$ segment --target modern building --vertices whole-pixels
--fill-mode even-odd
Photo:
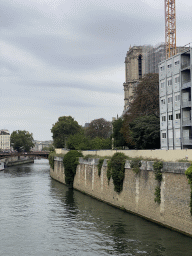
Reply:
[[[191,76],[192,54],[192,48],[183,48],[183,52],[180,53],[164,61],[159,64],[159,84],[160,106],[160,117],[161,149],[179,149],[192,148],[192,123],[191,118],[192,114],[191,111],[192,107],[191,100]]]
[[[134,46],[132,47],[130,46],[129,50],[126,55],[125,60],[125,83],[123,84],[124,88],[124,113],[129,110],[129,105],[132,100],[133,93],[134,87],[136,87],[139,81],[145,74],[152,73],[158,73],[159,71],[159,62],[165,60],[166,50],[165,45],[166,44],[162,43],[154,47],[149,45],[141,46]]]
[[[0,150],[10,150],[10,134],[8,130],[4,129],[3,129],[1,130],[0,131]]]

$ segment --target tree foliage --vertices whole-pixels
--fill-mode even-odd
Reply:
[[[19,152],[29,152],[32,147],[34,146],[33,139],[33,134],[28,132],[29,131],[21,130],[16,130],[18,131],[13,131],[11,135],[10,141],[12,146],[13,146],[13,149],[18,151]]]
[[[70,116],[61,116],[63,117],[59,117],[58,120],[53,126],[51,130],[51,131],[53,134],[52,138],[53,136],[54,146],[57,148],[62,148],[66,146],[67,140],[69,136],[78,133],[82,129],[78,122],[74,120],[75,119]]]
[[[67,146],[69,149],[76,150],[86,150],[107,149],[111,149],[111,139],[109,138],[106,139],[97,137],[92,139],[89,137],[85,136],[85,135],[82,131],[81,133],[73,134],[75,135],[70,135],[67,142]]]
[[[159,75],[155,73],[155,74],[150,73],[145,75],[136,87],[134,88],[133,93],[133,97],[132,101],[130,105],[129,114],[130,115],[134,118],[145,115],[154,115],[158,117],[159,115]]]
[[[130,123],[131,123],[136,119],[143,116],[155,116],[153,117],[159,120],[159,75],[157,74],[146,74],[136,87],[134,88],[134,92],[133,96],[132,101],[129,108],[127,112],[124,116],[124,118],[122,130],[123,135],[130,148],[132,147],[134,148],[136,143],[138,148],[138,146],[137,142],[135,140],[136,137],[133,136],[130,129]],[[146,146],[143,144],[142,149]],[[156,129],[156,125],[155,124],[154,129]],[[158,134],[159,130],[159,128],[157,132]],[[159,143],[158,146],[157,148],[159,148]]]
[[[111,122],[104,120],[106,119],[100,118],[92,121],[91,122],[85,132],[86,136],[90,137],[91,138],[97,138],[95,137],[103,138],[105,139],[110,137],[111,133]]]
[[[113,132],[112,136],[114,139],[114,147],[117,148],[121,148],[125,146],[127,146],[127,144],[124,138],[122,131],[123,124],[123,120],[122,118],[118,118],[118,119],[113,121],[112,126],[113,124]]]
[[[135,148],[140,149],[154,149],[160,148],[160,127],[159,118],[155,116],[151,115],[152,116],[142,116],[137,118],[129,124],[131,133],[131,137],[134,142],[135,146]]]

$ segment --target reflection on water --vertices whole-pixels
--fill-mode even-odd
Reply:
[[[47,160],[36,160],[34,164],[30,164],[17,167],[11,167],[0,173],[0,189],[1,193],[0,202],[0,225],[1,229],[0,236],[0,255],[7,255],[11,256],[20,255],[82,255],[155,255],[161,256],[168,255],[192,255],[192,239],[149,222],[138,217],[127,213],[96,200],[77,191],[70,189],[59,183],[51,179],[49,175],[49,168]]]

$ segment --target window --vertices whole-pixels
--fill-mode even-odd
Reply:
[[[180,113],[176,113],[176,119],[180,119],[181,118],[181,114]]]
[[[175,95],[175,99],[176,103],[178,101],[180,101],[180,94],[176,94],[178,95]]]
[[[166,138],[166,133],[162,133],[162,138]]]
[[[171,103],[172,103],[172,96],[170,97],[168,97],[168,104]]]
[[[166,121],[166,116],[162,116],[162,120],[163,122]]]
[[[168,69],[172,67],[172,64],[168,64],[167,67]]]
[[[172,120],[173,120],[173,115],[171,115],[173,114],[169,115],[169,121]]]
[[[143,78],[142,77],[142,55],[139,55],[138,62],[138,67],[139,79]]]
[[[171,86],[172,84],[172,79],[168,80],[168,86]]]
[[[165,103],[165,99],[162,99],[161,102],[162,105],[166,104]]]
[[[165,82],[161,82],[161,88],[165,88]]]
[[[162,72],[164,70],[164,66],[161,66],[160,69]]]
[[[179,65],[179,60],[178,60],[176,61],[175,62],[175,66]]]
[[[179,83],[180,79],[180,77],[178,76],[176,77],[175,78],[175,83]]]

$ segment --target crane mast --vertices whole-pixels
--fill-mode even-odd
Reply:
[[[167,59],[176,54],[176,17],[175,4],[175,0],[165,0],[165,34],[166,52],[166,59]]]

